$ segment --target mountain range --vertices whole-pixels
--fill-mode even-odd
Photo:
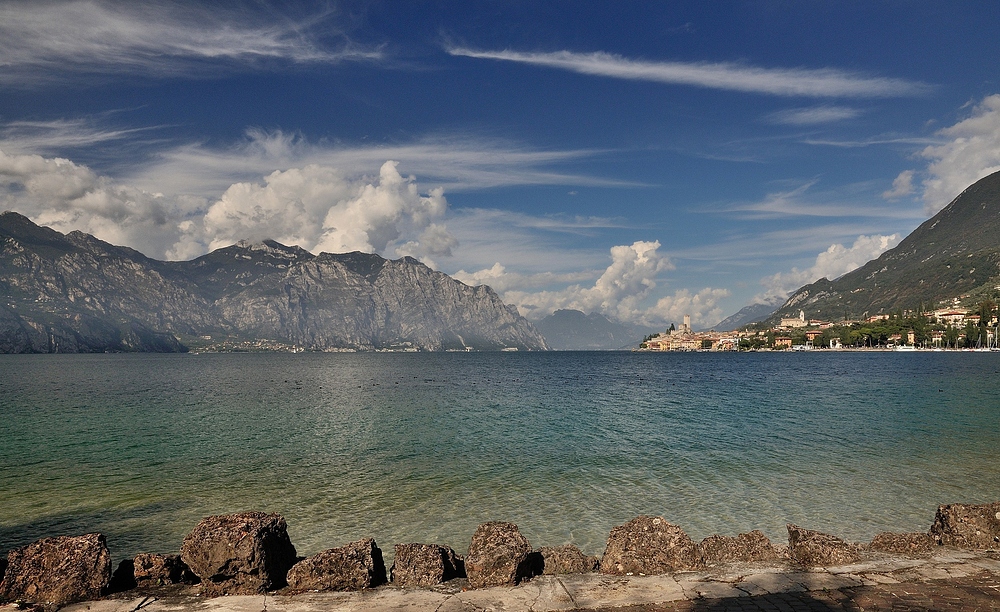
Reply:
[[[586,314],[578,310],[565,309],[558,310],[534,324],[544,336],[550,348],[557,350],[617,350],[638,347],[644,336],[656,330],[612,320],[599,313]]]
[[[0,212],[0,352],[184,351],[190,342],[267,342],[296,349],[319,350],[459,350],[547,350],[544,337],[488,286],[470,287],[409,257],[391,261],[368,253],[315,254],[271,241],[237,243],[189,261],[157,261],[129,248],[115,246],[80,231],[64,234],[38,225],[16,212]]]
[[[904,309],[935,308],[943,302],[964,296],[992,296],[1000,284],[1000,171],[975,182],[934,216],[923,223],[896,246],[863,266],[832,281],[824,278],[798,289],[767,321],[772,322],[783,317],[795,316],[802,309],[808,318],[832,320],[853,319]]]

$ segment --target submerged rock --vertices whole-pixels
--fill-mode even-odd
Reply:
[[[200,579],[203,593],[212,596],[226,594],[255,594],[283,587],[286,583],[286,574],[296,560],[296,551],[288,537],[285,519],[278,514],[267,514],[259,511],[206,517],[184,539],[180,557]]]
[[[46,538],[9,552],[7,568],[0,586],[0,599],[11,600],[20,600],[33,603],[51,603],[59,605],[82,600],[95,599],[101,596],[107,588],[111,579],[111,560],[103,534],[93,533],[74,537],[67,536]]]
[[[288,573],[287,580],[289,588],[293,591],[352,591],[375,587],[386,583],[386,570],[381,551],[373,538],[367,538],[343,546],[326,550],[296,563]]]
[[[869,549],[878,552],[906,555],[923,555],[931,553],[937,543],[934,537],[926,533],[905,533],[881,532],[875,536],[869,545]]]
[[[569,544],[558,547],[542,547],[537,551],[542,557],[543,573],[547,575],[562,574],[585,573],[596,571],[600,565],[597,557],[585,555],[577,546]]]
[[[443,583],[454,578],[465,577],[465,569],[464,560],[449,547],[435,544],[397,544],[394,548],[394,562],[391,570],[392,582],[399,586],[431,586]]]
[[[519,531],[516,524],[505,522],[487,522],[479,526],[472,538],[468,554],[465,560],[465,567],[470,586],[474,588],[515,585],[533,575],[530,543]]]
[[[975,505],[961,504],[952,504],[940,506],[937,511],[934,522],[930,530],[931,535],[937,538],[941,544],[963,548],[987,549],[1000,548],[1000,501],[988,504]]]
[[[754,530],[748,533],[741,533],[734,537],[719,535],[713,535],[702,540],[698,547],[702,561],[707,564],[735,562],[773,563],[781,559],[782,554],[760,530]]]
[[[789,536],[789,548],[792,559],[805,566],[829,566],[844,565],[856,562],[860,559],[860,551],[858,546],[831,535],[812,530],[807,530],[792,524],[786,524]]]
[[[642,515],[625,524],[613,528],[609,535],[605,552],[600,564],[600,573],[618,575],[656,575],[675,571],[693,569],[701,566],[697,546],[681,528],[668,522],[663,518]]]

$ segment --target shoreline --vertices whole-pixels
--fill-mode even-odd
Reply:
[[[949,504],[938,507],[933,524],[926,533],[881,532],[869,543],[845,541],[835,536],[787,524],[788,545],[774,544],[759,530],[734,536],[712,535],[696,543],[682,529],[661,517],[642,515],[611,530],[602,558],[585,556],[575,545],[533,548],[514,523],[489,522],[479,525],[464,557],[448,547],[434,544],[396,544],[394,564],[388,569],[375,539],[367,538],[307,557],[297,556],[282,515],[251,512],[204,517],[185,539],[179,555],[141,554],[121,562],[115,571],[102,533],[45,538],[10,552],[0,563],[0,601],[9,603],[0,609],[120,611],[193,609],[241,612],[263,604],[265,609],[304,612],[314,610],[573,610],[661,604],[668,602],[769,596],[782,593],[809,593],[943,580],[952,585],[975,579],[989,601],[1000,601],[1000,501],[988,504]]]
[[[198,594],[196,586],[161,587],[141,592],[120,593],[112,597],[70,604],[60,609],[67,612],[167,612],[179,610],[199,610],[207,612],[344,612],[350,611],[393,612],[408,610],[526,612],[619,610],[632,612],[765,609],[785,601],[817,607],[793,609],[852,609],[845,602],[905,605],[911,610],[962,609],[941,607],[961,597],[958,604],[1000,607],[1000,552],[945,547],[928,557],[884,556],[854,564],[808,569],[791,564],[766,566],[733,563],[702,570],[660,575],[611,577],[596,573],[536,577],[517,586],[466,589],[467,581],[460,578],[432,588],[406,588],[387,585],[356,592],[314,592],[286,595],[280,591],[256,595],[227,595],[209,599]],[[7,604],[1,610],[24,609]]]

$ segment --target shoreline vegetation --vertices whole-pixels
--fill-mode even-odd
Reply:
[[[889,557],[927,557],[940,547],[977,550],[1000,550],[1000,502],[985,504],[951,504],[939,506],[933,523],[926,533],[879,532],[869,543],[848,542],[835,536],[787,524],[788,545],[775,545],[758,530],[733,536],[712,535],[696,543],[679,527],[658,516],[642,515],[610,531],[602,558],[586,556],[574,545],[534,549],[513,522],[486,522],[477,527],[464,558],[449,547],[435,544],[395,544],[393,565],[387,570],[381,551],[373,538],[366,538],[307,557],[297,556],[282,515],[250,512],[204,517],[185,538],[179,554],[142,554],[122,561],[114,572],[105,537],[100,533],[45,538],[11,551],[1,563],[0,602],[14,602],[22,608],[35,605],[52,606],[181,584],[196,585],[202,596],[274,594],[289,595],[306,592],[369,590],[384,585],[430,588],[453,580],[463,581],[461,590],[517,585],[540,575],[596,573],[611,576],[656,576],[738,563],[772,567],[816,568],[838,566]]]

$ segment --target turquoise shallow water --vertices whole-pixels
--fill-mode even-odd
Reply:
[[[534,546],[575,543],[590,554],[600,554],[610,528],[642,513],[663,515],[695,537],[760,529],[773,539],[784,542],[786,521],[861,541],[883,530],[926,531],[939,503],[1000,501],[1000,353],[812,353],[776,354],[497,353],[493,354],[307,354],[0,356],[0,551],[49,535],[104,531],[116,560],[143,551],[174,552],[201,516],[249,509],[282,512],[299,553],[308,554],[371,535],[390,557],[394,542],[440,542],[463,552],[477,524],[490,519],[516,521]]]

